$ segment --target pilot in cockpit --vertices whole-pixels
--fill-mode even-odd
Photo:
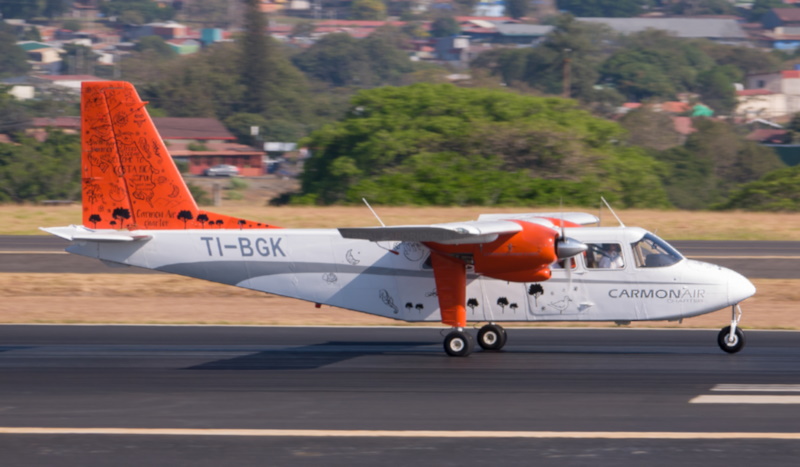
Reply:
[[[620,245],[615,243],[605,245],[602,252],[602,256],[598,263],[598,267],[604,269],[621,269],[625,266],[620,252]]]

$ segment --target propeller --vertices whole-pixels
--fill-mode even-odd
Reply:
[[[556,255],[559,261],[565,260],[584,252],[588,249],[587,245],[577,240],[567,237],[566,238],[564,223],[563,200],[562,198],[560,205],[560,228],[561,234],[556,243]]]
[[[556,243],[556,255],[559,261],[564,261],[564,268],[566,269],[567,281],[568,283],[566,293],[569,294],[572,289],[572,263],[571,258],[587,251],[588,246],[584,243],[566,236],[564,224],[563,199],[560,204],[560,228],[561,234]]]

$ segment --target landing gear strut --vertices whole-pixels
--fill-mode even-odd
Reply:
[[[731,325],[723,328],[718,335],[718,343],[721,349],[728,353],[735,353],[740,351],[745,345],[745,339],[743,331],[738,326],[742,313],[741,309],[738,304],[733,306],[732,307],[732,312]]]
[[[451,356],[465,357],[471,354],[474,348],[474,339],[471,334],[466,332],[461,328],[456,328],[445,337],[444,344],[444,349],[447,354]]]
[[[507,335],[505,329],[501,326],[493,323],[489,323],[480,329],[477,335],[477,340],[480,347],[485,350],[496,351],[502,349],[506,343],[507,339]]]

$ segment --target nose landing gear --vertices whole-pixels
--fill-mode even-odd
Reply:
[[[737,353],[745,346],[745,337],[743,332],[738,326],[742,313],[741,307],[737,304],[731,308],[732,314],[731,325],[723,328],[718,335],[718,344],[722,350],[728,353]]]

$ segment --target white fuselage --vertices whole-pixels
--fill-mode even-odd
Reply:
[[[406,321],[440,321],[433,271],[428,261],[429,249],[418,243],[374,242],[344,239],[335,229],[296,229],[228,230],[201,229],[197,230],[136,231],[151,238],[145,241],[115,242],[76,241],[67,251],[116,263],[163,271]],[[586,243],[617,243],[621,245],[623,258],[629,258],[621,269],[600,269],[588,267],[585,256],[576,256],[571,271],[554,267],[552,279],[538,284],[506,282],[476,275],[468,269],[467,288],[467,317],[469,321],[605,321],[676,320],[721,309],[738,303],[756,292],[753,285],[738,273],[715,265],[683,259],[664,267],[636,267],[630,245],[647,232],[636,228],[583,228],[566,229],[568,236]]]

